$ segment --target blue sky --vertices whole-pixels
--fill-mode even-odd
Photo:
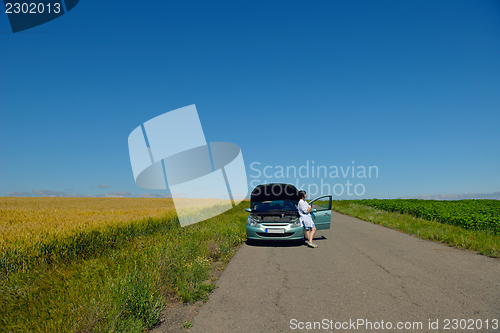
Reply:
[[[280,1],[224,2],[152,1],[145,3],[116,1],[96,2],[82,0],[74,9],[57,19],[26,31],[12,34],[6,14],[0,15],[0,115],[0,197],[14,193],[73,195],[168,193],[139,188],[134,181],[128,153],[127,138],[131,131],[142,123],[165,112],[196,103],[207,141],[232,141],[241,147],[250,181],[294,181],[293,179],[257,178],[249,164],[256,162],[253,167],[302,166],[311,163],[327,166],[378,166],[379,175],[370,179],[349,178],[323,179],[330,184],[362,183],[366,189],[362,197],[390,198],[440,194],[491,193],[500,191],[500,1],[338,1],[308,2]],[[300,184],[320,183],[320,178],[300,179]]]

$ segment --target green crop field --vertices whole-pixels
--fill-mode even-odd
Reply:
[[[500,234],[500,200],[459,200],[447,201],[429,200],[407,199],[366,199],[357,201],[362,204],[391,212],[397,212],[423,218],[428,220],[462,227],[466,229],[491,231],[495,234]]]

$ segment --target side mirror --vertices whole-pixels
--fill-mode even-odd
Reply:
[[[247,212],[251,212],[252,211],[251,208],[246,208],[245,211]]]
[[[317,212],[317,208],[316,210],[315,208],[311,210],[312,213]]]

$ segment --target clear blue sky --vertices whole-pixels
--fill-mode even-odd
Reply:
[[[364,196],[390,198],[431,194],[492,193],[500,190],[500,1],[249,1],[159,1],[137,2],[82,0],[73,10],[57,19],[29,30],[12,34],[6,13],[0,14],[0,196],[15,192],[94,195],[119,192],[140,193],[164,193],[139,188],[134,181],[128,153],[127,138],[131,131],[142,123],[162,113],[196,103],[207,141],[229,141],[241,146],[250,182],[257,173],[250,169],[250,163],[261,162],[260,166],[302,166],[307,162],[327,166],[378,166],[378,179],[350,179],[351,183],[363,183],[366,189]],[[326,179],[330,184],[345,183],[348,179]]]

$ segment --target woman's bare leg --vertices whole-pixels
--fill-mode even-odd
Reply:
[[[314,235],[316,231],[316,228],[314,228],[309,232],[309,236],[308,238],[310,243],[314,242],[313,241]]]

